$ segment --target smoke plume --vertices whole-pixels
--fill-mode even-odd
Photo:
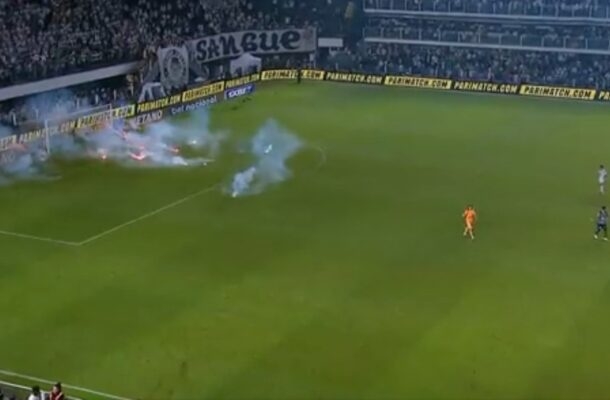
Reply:
[[[249,144],[249,153],[254,159],[250,166],[234,175],[230,184],[225,191],[233,197],[238,197],[259,194],[272,185],[277,184],[291,177],[292,173],[285,163],[303,146],[297,136],[283,128],[275,120],[268,120],[252,138]]]
[[[16,145],[0,153],[0,185],[26,179],[58,179],[49,173],[51,159],[88,159],[115,163],[128,168],[137,167],[180,168],[206,165],[222,156],[223,142],[229,137],[227,132],[213,132],[210,128],[209,110],[201,109],[190,113],[186,119],[163,120],[144,126],[137,126],[135,121],[115,121],[101,129],[83,130],[71,133],[53,133],[49,138],[50,155],[46,152],[47,142],[45,137],[30,143]],[[260,194],[269,187],[289,179],[293,175],[286,162],[302,148],[302,143],[296,135],[290,132],[271,119],[258,129],[248,141],[244,150],[248,159],[242,170],[232,175],[224,191],[233,197],[239,197]],[[64,109],[56,108],[53,115],[45,114],[47,118],[52,117],[56,121],[66,117]],[[13,134],[10,129],[0,127],[0,138]]]

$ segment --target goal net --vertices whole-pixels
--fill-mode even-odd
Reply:
[[[120,121],[133,115],[135,106],[129,106],[113,108],[111,104],[101,106],[85,108],[75,112],[45,119],[27,121],[19,126],[19,133],[7,136],[0,137],[0,184],[13,175],[26,173],[27,176],[31,171],[30,166],[35,165],[35,169],[40,169],[45,161],[55,152],[60,152],[70,146],[71,140],[65,140],[67,135],[72,135],[76,137],[81,137],[99,132],[112,126],[115,121]]]

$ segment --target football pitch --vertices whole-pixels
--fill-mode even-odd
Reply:
[[[248,137],[270,117],[274,118],[308,144],[290,163],[295,176],[257,196],[230,199],[219,188],[240,165],[240,157],[229,151],[211,166],[186,169],[126,169],[100,162],[66,162],[55,166],[63,178],[53,182],[22,182],[0,190],[0,368],[133,399],[600,399],[610,394],[610,244],[593,240],[593,218],[599,206],[610,202],[598,194],[596,171],[600,163],[610,164],[610,108],[604,104],[322,83],[263,85],[250,101],[220,104],[211,110],[213,128],[230,131],[233,138]],[[476,241],[463,239],[461,213],[468,202],[475,205],[480,216]],[[0,379],[31,386],[35,381],[0,373]],[[69,389],[68,393],[88,400],[106,397]]]

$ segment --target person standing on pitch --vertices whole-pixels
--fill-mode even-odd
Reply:
[[[596,222],[596,228],[594,236],[595,239],[598,239],[599,235],[603,232],[605,241],[608,241],[608,231],[607,226],[609,215],[607,210],[605,206],[602,206],[597,215]]]
[[[605,169],[604,165],[600,165],[598,172],[598,179],[600,194],[604,195],[605,191],[605,187],[608,174],[606,169]]]
[[[475,238],[474,233],[475,224],[477,219],[477,213],[472,205],[468,205],[463,213],[462,217],[464,218],[465,228],[463,234],[464,237],[469,237],[472,241]]]

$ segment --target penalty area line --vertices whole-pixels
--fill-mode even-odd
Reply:
[[[82,246],[90,243],[124,228],[131,225],[154,216],[158,214],[182,204],[192,199],[217,189],[220,185],[215,185],[210,187],[205,188],[173,202],[150,212],[121,224],[74,244],[77,246]]]
[[[63,245],[68,246],[80,246],[80,243],[60,240],[49,238],[32,235],[19,233],[15,232],[0,230],[0,235],[20,238],[25,239],[33,240],[50,243]]]
[[[124,397],[98,391],[77,386],[64,383],[62,383],[62,387],[75,391],[79,392],[97,396],[103,398],[114,400],[131,400],[131,399]],[[25,380],[41,384],[53,385],[57,382],[35,377],[6,370],[0,370],[0,375],[8,377],[16,378]],[[18,385],[11,384],[17,388]],[[68,396],[69,398],[73,398],[72,396]]]

